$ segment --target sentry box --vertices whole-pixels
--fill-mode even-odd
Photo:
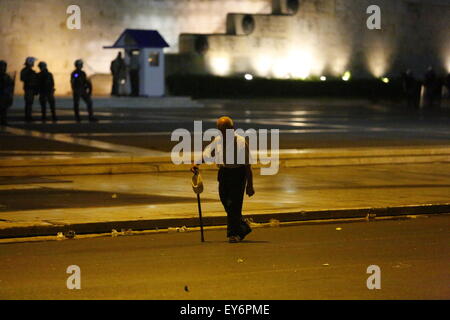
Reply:
[[[164,69],[165,65],[163,48],[170,47],[157,30],[126,29],[120,36],[113,46],[103,47],[106,49],[124,49],[125,53],[125,61],[128,67],[130,84],[127,88],[132,92],[134,86],[139,96],[163,96],[165,92],[165,74]]]

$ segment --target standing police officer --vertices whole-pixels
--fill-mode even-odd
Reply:
[[[87,77],[85,71],[82,71],[83,65],[83,61],[80,59],[76,60],[74,64],[76,68],[71,75],[71,84],[73,93],[73,97],[75,117],[77,122],[82,122],[79,113],[79,102],[81,97],[86,104],[88,110],[89,118],[89,122],[96,122],[97,120],[93,114],[93,103],[91,98],[92,90],[92,85],[90,81]]]
[[[447,89],[447,98],[449,98],[450,100],[450,73],[448,73],[445,79],[445,86]]]
[[[53,75],[48,71],[46,63],[42,61],[38,64],[39,70],[40,68],[40,73],[38,73],[39,95],[39,99],[41,107],[42,117],[42,121],[45,122],[46,120],[46,114],[47,102],[49,103],[52,116],[52,121],[55,122],[57,121],[55,109],[55,104],[54,91],[55,93],[54,80]]]
[[[121,52],[119,52],[117,58],[111,62],[111,64],[110,68],[112,75],[112,90],[111,95],[114,96],[120,96],[121,94],[121,87],[126,80],[126,65]]]
[[[419,108],[420,98],[420,87],[421,85],[419,81],[415,79],[414,75],[410,69],[409,69],[404,73],[402,75],[402,79],[403,89],[406,97],[407,105],[408,108],[415,109]]]
[[[7,125],[7,112],[8,108],[12,105],[13,101],[14,89],[14,82],[12,78],[6,73],[7,69],[7,63],[1,59],[0,64],[0,125]]]
[[[34,57],[27,57],[25,63],[25,67],[21,71],[20,78],[24,85],[25,112],[25,122],[29,122],[33,121],[32,116],[32,110],[34,99],[34,97],[37,93],[38,88],[37,87],[37,73],[33,70],[35,59]]]

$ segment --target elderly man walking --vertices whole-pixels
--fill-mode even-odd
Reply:
[[[244,192],[250,197],[254,195],[253,178],[251,166],[249,147],[244,137],[237,135],[234,131],[234,124],[232,119],[228,117],[221,117],[217,122],[217,127],[221,134],[214,139],[211,144],[206,147],[204,151],[204,155],[212,155],[212,150],[222,154],[223,160],[215,163],[219,166],[218,178],[220,199],[227,214],[228,227],[227,228],[227,236],[230,243],[235,243],[241,241],[252,231],[249,225],[242,217],[242,209]],[[237,161],[237,157],[242,152],[245,156],[244,161]],[[198,173],[198,165],[193,165],[191,169],[192,173]],[[234,157],[226,157],[229,152],[233,152]],[[232,138],[232,144],[226,140]],[[227,135],[227,129],[231,134]],[[234,147],[234,151],[229,149]]]

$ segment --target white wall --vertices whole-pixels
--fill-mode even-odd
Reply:
[[[10,70],[20,71],[26,57],[34,56],[47,62],[50,70],[55,75],[57,94],[64,95],[70,93],[70,73],[73,69],[73,62],[81,57],[85,62],[85,71],[90,75],[97,73],[109,73],[110,62],[117,56],[116,50],[105,50],[101,47],[111,45],[125,28],[157,29],[169,44],[168,52],[178,52],[178,35],[182,32],[223,32],[225,28],[224,22],[227,13],[231,11],[244,12],[270,12],[270,0],[75,0],[0,0],[0,58],[8,61]],[[81,8],[82,30],[68,30],[66,24],[67,17],[66,10],[70,4],[78,4]],[[23,85],[18,83],[16,87],[20,93]],[[105,88],[107,93],[111,88]]]

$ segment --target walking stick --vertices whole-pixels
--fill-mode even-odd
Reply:
[[[200,226],[201,232],[201,242],[205,242],[204,237],[203,225],[202,214],[200,198],[200,194],[197,194],[198,209],[199,213]]]
[[[203,191],[203,183],[200,175],[198,171],[197,170],[192,178],[192,186],[194,191],[197,195],[197,201],[198,205],[199,217],[201,233],[201,242],[204,242],[204,235],[203,226],[202,213],[201,206],[200,195]]]

